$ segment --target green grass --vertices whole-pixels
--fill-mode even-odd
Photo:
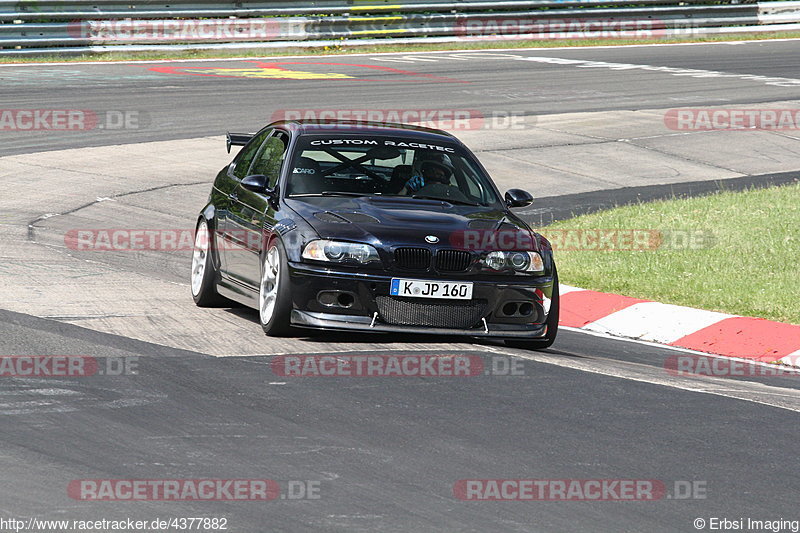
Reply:
[[[569,250],[555,251],[562,283],[584,288],[710,310],[800,324],[800,183],[791,185],[736,192],[723,192],[697,198],[668,200],[621,207],[559,222],[542,229],[543,234],[564,235],[554,230],[574,229],[651,229],[663,232],[678,230],[699,231],[713,235],[713,245],[679,249],[666,243],[654,250],[626,251]]]
[[[330,47],[226,50],[200,50],[176,52],[149,51],[145,52],[110,52],[76,56],[45,55],[33,57],[0,57],[0,63],[22,63],[55,61],[60,62],[154,60],[173,59],[201,59],[243,57],[277,57],[291,55],[311,55],[369,53],[467,50],[487,50],[507,48],[544,48],[568,46],[594,46],[629,45],[700,42],[722,42],[744,40],[762,40],[794,38],[800,38],[800,32],[777,32],[768,34],[717,35],[658,39],[594,39],[572,40],[565,39],[533,40],[511,40],[445,43],[393,44],[389,37],[386,45],[353,45],[349,43]]]

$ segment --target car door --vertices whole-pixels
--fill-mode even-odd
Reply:
[[[269,232],[275,223],[275,208],[269,194],[264,191],[251,191],[239,185],[231,202],[228,221],[232,247],[228,251],[229,273],[233,280],[257,291],[261,273],[260,255],[265,231]],[[263,175],[267,177],[269,190],[277,185],[285,157],[289,138],[285,132],[275,129],[259,149],[249,170],[248,175]]]
[[[231,231],[230,213],[239,191],[241,180],[248,175],[249,170],[262,145],[272,132],[272,128],[266,128],[255,135],[241,150],[227,170],[227,179],[221,181],[219,189],[219,200],[215,202],[217,222],[216,242],[220,260],[220,268],[223,276],[230,277],[229,254],[233,247],[238,246],[242,238]]]

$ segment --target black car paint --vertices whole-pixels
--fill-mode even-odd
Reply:
[[[533,319],[497,318],[495,308],[508,300],[530,300],[536,297],[533,291],[538,290],[547,297],[551,296],[554,267],[549,243],[505,206],[476,206],[454,205],[442,201],[384,197],[286,197],[289,166],[297,139],[300,135],[329,133],[319,124],[281,122],[270,125],[259,133],[271,128],[286,134],[289,140],[277,185],[274,190],[254,191],[252,184],[243,183],[233,173],[237,160],[246,147],[216,177],[208,203],[200,215],[208,221],[215,238],[212,248],[219,294],[257,309],[260,272],[264,253],[272,239],[282,239],[285,248],[292,280],[293,320],[297,325],[367,329],[390,331],[398,327],[375,327],[376,307],[373,298],[388,295],[391,277],[473,281],[475,289],[474,298],[486,298],[493,329],[526,327],[521,336],[538,338],[544,334],[545,311],[538,305]],[[510,226],[529,233],[545,264],[544,276],[485,272],[474,264],[465,272],[439,273],[432,269],[410,272],[393,267],[391,254],[394,249],[404,245],[430,248],[434,255],[441,249],[453,248],[448,236],[465,229],[474,220],[487,221],[496,228]],[[303,244],[318,237],[373,244],[383,259],[380,265],[315,264],[300,257]],[[448,134],[411,126],[388,126],[383,129],[372,126],[366,131],[359,125],[348,127],[337,124],[337,134],[392,135],[418,142],[436,143],[460,148],[470,153],[462,143]],[[353,294],[356,304],[346,309],[329,308],[320,304],[317,298],[319,291],[337,289]],[[325,213],[360,213],[373,217],[377,222],[330,222],[315,215]],[[340,324],[325,319],[347,314],[349,322]],[[426,235],[436,235],[440,240],[435,246],[424,242]],[[506,196],[507,203],[521,196],[519,191]],[[491,183],[498,198],[502,198],[495,185]],[[408,331],[421,329],[402,327]]]

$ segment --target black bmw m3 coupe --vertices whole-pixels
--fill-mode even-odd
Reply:
[[[217,174],[207,205],[199,213],[192,264],[191,289],[197,306],[224,305],[232,300],[259,310],[261,326],[268,335],[287,335],[296,327],[373,332],[402,332],[499,338],[511,345],[536,349],[549,347],[557,335],[559,304],[558,279],[550,243],[511,211],[532,203],[531,194],[514,188],[501,195],[478,160],[458,139],[443,131],[399,124],[289,121],[273,123],[255,134],[228,134],[228,146],[243,146],[232,162]]]

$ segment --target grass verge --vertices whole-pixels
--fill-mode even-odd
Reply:
[[[553,230],[614,230],[644,229],[660,231],[666,237],[658,249],[618,251],[577,250],[566,241],[562,251],[556,250],[560,279],[567,284],[589,289],[620,294],[667,303],[800,324],[800,183],[790,185],[737,192],[723,192],[696,198],[667,200],[621,207],[556,223],[543,229],[542,234],[566,235],[580,232],[561,232]],[[698,231],[711,238],[709,243],[694,246],[671,242],[669,235],[686,235]]]
[[[0,63],[115,61],[180,59],[220,59],[246,57],[275,57],[295,55],[317,55],[340,54],[436,51],[463,50],[487,50],[507,48],[548,48],[570,46],[576,47],[710,42],[722,42],[748,40],[800,39],[800,32],[777,32],[766,34],[762,33],[727,35],[713,35],[681,38],[647,39],[591,39],[571,40],[565,39],[533,40],[506,40],[473,42],[465,41],[446,43],[392,44],[390,39],[383,45],[354,45],[345,42],[341,45],[303,48],[249,49],[223,50],[199,50],[168,52],[158,51],[136,52],[108,52],[74,56],[46,55],[31,57],[0,57]]]

